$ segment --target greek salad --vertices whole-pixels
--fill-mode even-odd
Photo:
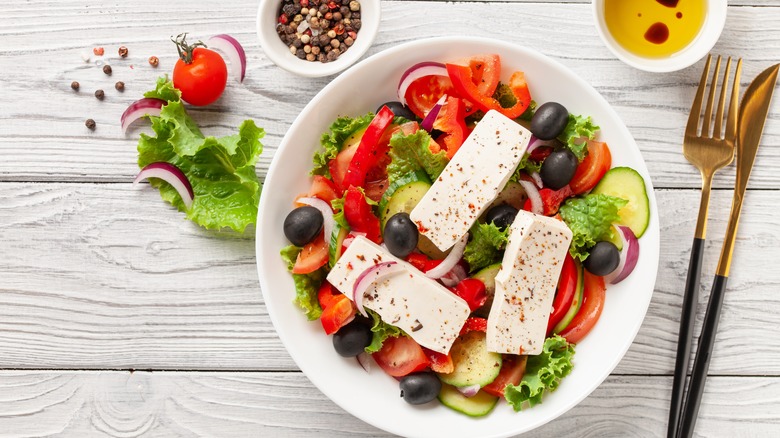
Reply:
[[[633,168],[613,167],[609,145],[598,140],[599,128],[589,116],[571,114],[563,102],[535,103],[523,71],[504,72],[498,55],[487,54],[445,63],[425,62],[410,67],[399,79],[397,100],[380,105],[375,113],[336,119],[321,139],[321,149],[314,155],[310,192],[297,196],[282,228],[291,244],[280,251],[295,281],[295,302],[310,320],[319,320],[339,356],[357,359],[366,371],[374,364],[399,381],[402,398],[414,406],[439,400],[443,405],[470,416],[486,416],[502,398],[517,411],[537,404],[571,372],[575,347],[597,324],[606,300],[606,285],[620,282],[632,272],[639,257],[639,239],[649,224],[649,203],[643,178]]]

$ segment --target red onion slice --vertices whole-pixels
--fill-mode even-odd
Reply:
[[[436,62],[422,62],[417,64],[416,64],[405,71],[400,80],[397,90],[397,95],[398,99],[402,104],[406,105],[405,95],[408,88],[412,82],[422,77],[433,75],[442,76],[448,76],[446,68],[444,64]]]
[[[318,198],[312,197],[306,197],[304,198],[300,198],[295,202],[308,205],[315,208],[321,212],[323,217],[323,230],[326,241],[330,241],[335,223],[331,206],[326,202]]]
[[[444,260],[439,265],[424,273],[427,278],[438,279],[445,275],[456,266],[462,257],[466,245],[468,240],[468,232],[453,246],[450,252]]]
[[[543,182],[539,173],[540,172],[532,172],[529,174],[538,188],[543,188]]]
[[[467,273],[465,268],[459,263],[446,274],[439,279],[445,286],[450,287],[454,287],[461,281],[467,277]]]
[[[224,34],[219,34],[207,39],[206,44],[210,49],[214,49],[224,54],[229,62],[229,70],[234,78],[240,82],[243,82],[246,71],[246,57],[244,49],[238,41],[230,35]]]
[[[472,385],[464,387],[456,387],[457,390],[464,396],[468,398],[470,398],[474,396],[478,393],[481,388],[482,387],[478,384],[474,384],[476,385]]]
[[[530,154],[537,148],[545,146],[555,148],[561,143],[556,139],[546,140],[542,140],[532,135],[531,135],[528,148],[526,150],[525,154]]]
[[[532,182],[524,180],[519,180],[518,182],[523,188],[526,192],[527,196],[531,203],[531,211],[536,214],[543,214],[543,204],[541,196],[538,189]]]
[[[178,193],[187,209],[191,207],[194,197],[194,193],[192,187],[185,174],[175,166],[166,162],[156,162],[148,165],[141,170],[134,181],[134,185],[138,184],[141,180],[149,178],[158,178],[170,184]]]
[[[446,104],[447,95],[446,94],[441,97],[428,113],[421,123],[420,127],[424,130],[430,132],[433,130],[433,127],[442,107]]]
[[[364,351],[362,352],[356,356],[357,361],[362,368],[367,372],[365,373],[370,373],[371,371],[371,362],[372,358],[370,354]]]
[[[611,273],[605,276],[605,281],[611,284],[616,284],[620,282],[632,273],[638,261],[639,253],[639,242],[632,230],[628,226],[616,225],[615,227],[623,243],[623,248],[620,254],[620,261],[618,267]]]
[[[404,270],[404,266],[394,261],[391,261],[378,264],[367,269],[358,276],[353,288],[353,300],[358,310],[364,317],[369,317],[363,305],[363,300],[365,293],[370,287],[374,283],[387,276]]]
[[[167,102],[163,100],[154,98],[143,98],[132,103],[124,112],[121,117],[121,127],[123,134],[126,134],[127,130],[132,123],[144,116],[159,116],[162,108]]]

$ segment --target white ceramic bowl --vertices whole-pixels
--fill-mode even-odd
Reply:
[[[307,377],[331,400],[363,421],[398,435],[424,437],[505,437],[528,431],[556,418],[584,399],[609,375],[628,349],[641,325],[653,293],[659,254],[659,225],[655,198],[647,169],[633,138],[618,116],[601,96],[583,80],[562,65],[532,50],[505,42],[482,38],[448,37],[416,41],[398,46],[370,57],[333,80],[305,107],[281,142],[268,172],[260,201],[256,245],[258,270],[265,303],[275,327],[287,350]],[[309,322],[292,301],[295,295],[293,282],[279,256],[279,250],[288,244],[282,232],[283,221],[293,207],[294,195],[309,190],[313,154],[319,147],[320,136],[339,115],[359,116],[373,110],[383,102],[394,100],[398,80],[405,69],[421,61],[446,61],[485,53],[498,53],[501,57],[504,82],[513,70],[524,69],[532,95],[537,102],[559,101],[574,113],[591,115],[602,128],[601,139],[612,145],[613,166],[630,165],[643,176],[647,184],[652,214],[649,227],[640,242],[641,252],[636,270],[622,283],[609,287],[603,315],[591,333],[577,347],[574,369],[555,392],[546,395],[542,404],[517,413],[504,402],[486,417],[475,419],[458,413],[436,403],[420,407],[407,404],[399,395],[398,382],[375,366],[371,373],[364,372],[355,360],[339,357],[318,322]]]
[[[338,73],[350,66],[363,56],[375,39],[379,27],[381,12],[380,0],[360,0],[361,8],[361,26],[354,44],[334,61],[325,63],[302,60],[291,53],[288,46],[283,43],[276,32],[276,27],[281,0],[261,0],[257,18],[257,31],[261,46],[266,55],[278,66],[292,73],[306,77],[319,77],[331,75]]]
[[[592,4],[594,17],[599,35],[604,43],[615,56],[630,66],[649,72],[668,72],[680,70],[694,64],[708,53],[716,43],[724,27],[727,13],[727,0],[705,0],[707,9],[702,29],[692,43],[682,50],[672,56],[660,58],[645,57],[639,56],[623,48],[614,38],[607,27],[605,20],[604,0],[593,0]]]

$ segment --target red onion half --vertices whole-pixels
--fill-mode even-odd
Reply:
[[[518,182],[523,188],[526,192],[531,203],[531,211],[536,214],[543,214],[543,202],[540,194],[537,188],[534,183],[524,180],[519,180]]]
[[[365,293],[373,283],[387,276],[405,270],[404,266],[394,261],[390,261],[377,264],[367,269],[359,275],[354,284],[352,298],[358,310],[364,317],[369,317],[363,305],[363,300]]]
[[[618,267],[611,273],[605,276],[605,281],[611,284],[617,284],[630,275],[636,266],[639,255],[639,242],[632,230],[628,226],[616,225],[615,227],[623,243],[623,248],[620,253],[620,261]]]
[[[472,385],[464,387],[456,387],[457,390],[464,396],[468,398],[470,398],[474,396],[478,393],[481,388],[482,387],[478,384],[474,384],[476,385]]]
[[[335,222],[333,216],[333,212],[331,206],[326,202],[318,198],[312,197],[298,198],[295,202],[308,205],[315,208],[321,212],[323,217],[323,230],[326,241],[330,241]]]
[[[159,116],[162,108],[167,102],[163,100],[154,98],[143,98],[132,103],[124,112],[121,117],[121,127],[123,134],[126,134],[127,130],[132,123],[144,116]]]
[[[422,62],[417,64],[416,64],[405,71],[400,80],[397,90],[397,95],[398,99],[402,104],[406,105],[405,95],[407,90],[412,82],[422,77],[434,75],[441,76],[448,76],[446,68],[444,64],[435,62]]]
[[[170,184],[178,193],[187,209],[191,208],[194,198],[194,193],[192,187],[185,174],[175,166],[166,162],[156,162],[148,165],[141,170],[134,181],[134,185],[138,184],[141,180],[151,178],[158,178]]]
[[[229,62],[228,68],[233,77],[240,82],[243,82],[246,71],[246,57],[244,49],[236,39],[229,35],[225,34],[220,34],[207,39],[206,44],[210,49],[214,49],[222,53],[226,57]]]
[[[444,260],[438,265],[425,273],[425,276],[429,278],[436,279],[441,278],[452,270],[458,263],[462,257],[466,245],[468,241],[468,232],[453,246],[450,252]]]
[[[441,97],[428,113],[421,123],[420,127],[424,130],[430,132],[433,130],[434,124],[439,114],[441,109],[446,103],[447,96],[446,94]]]

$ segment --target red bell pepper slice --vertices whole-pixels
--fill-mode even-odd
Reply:
[[[552,333],[553,329],[563,318],[571,306],[573,300],[577,291],[578,271],[576,263],[569,253],[567,253],[563,263],[562,270],[559,279],[557,292],[554,299],[552,312],[548,321],[548,327],[547,332],[549,337]]]
[[[486,288],[483,282],[477,279],[471,278],[466,278],[457,284],[454,289],[454,293],[465,300],[469,306],[470,310],[473,311],[484,305],[487,300]]]
[[[349,298],[342,294],[334,295],[328,306],[324,308],[320,320],[324,330],[329,335],[337,332],[342,327],[346,325],[354,319],[357,310],[354,304]]]
[[[367,172],[376,165],[381,158],[382,154],[378,147],[381,137],[393,120],[394,116],[393,112],[384,105],[368,126],[360,141],[359,145],[350,163],[342,183],[343,187],[355,186],[356,187],[363,187],[365,183]]]
[[[451,355],[447,354],[440,353],[429,349],[423,346],[422,348],[430,363],[430,367],[432,371],[439,373],[448,374],[454,372],[454,363]]]
[[[571,322],[559,335],[563,337],[570,343],[577,343],[587,335],[595,325],[599,319],[604,307],[606,286],[605,285],[604,277],[594,275],[584,270],[584,286],[583,301],[579,311]]]
[[[374,215],[371,207],[366,200],[362,191],[351,185],[346,191],[344,203],[344,212],[345,218],[353,231],[365,233],[367,238],[376,243],[381,243],[380,223],[378,218]]]
[[[484,95],[480,93],[478,86],[474,83],[472,70],[467,66],[452,64],[445,64],[454,88],[460,96],[474,103],[476,107],[484,112],[491,110],[496,110],[508,117],[514,119],[523,114],[530,104],[530,93],[525,78],[524,73],[520,71],[516,72],[511,76],[508,84],[514,95],[517,101],[511,108],[503,108],[497,100],[490,95]]]
[[[439,144],[446,152],[447,159],[451,159],[463,143],[467,135],[467,128],[465,122],[465,108],[461,99],[449,96],[440,111],[433,126],[434,128],[443,132],[436,140]]]
[[[469,317],[464,324],[460,332],[460,335],[463,335],[472,331],[477,331],[486,332],[487,328],[487,319],[479,317]]]
[[[568,185],[556,191],[548,188],[539,189],[539,193],[542,199],[543,209],[542,214],[546,216],[556,215],[561,205],[565,200],[573,195],[572,189]],[[523,210],[532,211],[530,199],[526,199]]]

